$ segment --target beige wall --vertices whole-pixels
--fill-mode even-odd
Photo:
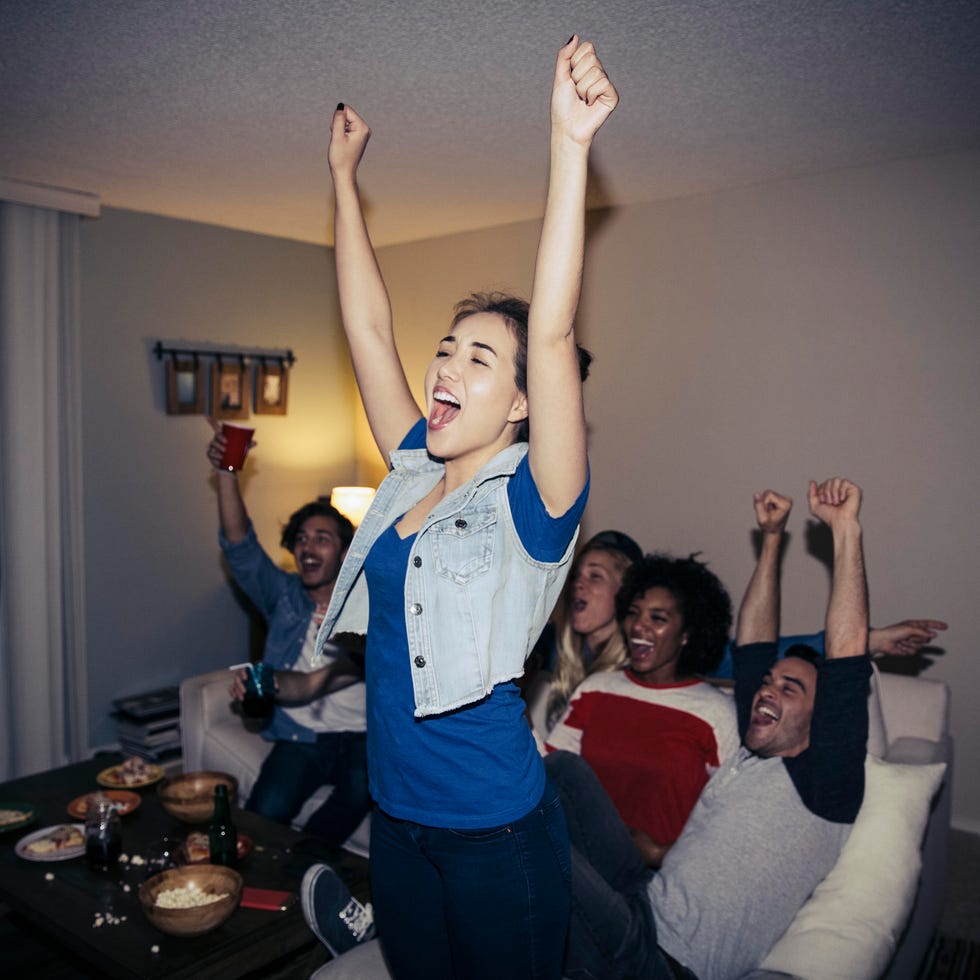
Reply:
[[[248,620],[222,568],[217,542],[216,504],[210,468],[204,455],[211,431],[201,416],[167,416],[164,411],[164,368],[150,351],[158,338],[170,346],[204,344],[292,349],[297,359],[290,377],[287,415],[254,417],[257,446],[242,477],[246,500],[261,540],[276,559],[287,557],[278,547],[281,525],[296,507],[333,486],[355,480],[353,421],[354,392],[346,346],[339,325],[331,254],[325,248],[107,208],[99,220],[84,223],[82,236],[83,428],[87,620],[91,745],[114,740],[115,726],[109,715],[113,698],[180,681],[182,677],[242,661],[248,654]]]
[[[579,333],[597,357],[587,389],[593,484],[584,533],[615,526],[634,534],[646,548],[702,552],[738,598],[751,566],[752,490],[771,486],[793,494],[797,502],[785,567],[784,630],[808,631],[821,626],[828,581],[824,568],[807,553],[806,478],[839,474],[852,475],[866,490],[864,516],[874,624],[917,615],[944,618],[952,625],[924,673],[951,683],[956,746],[955,821],[962,827],[980,831],[980,784],[971,777],[980,748],[974,705],[980,698],[980,660],[970,646],[980,627],[973,571],[978,542],[977,375],[980,364],[980,153],[905,162],[630,208],[593,218]],[[400,342],[413,384],[420,380],[455,298],[478,288],[528,289],[538,225],[528,224],[384,249],[380,256],[393,298]]]

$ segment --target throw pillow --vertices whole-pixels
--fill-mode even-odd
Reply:
[[[833,870],[818,886],[762,964],[763,969],[788,973],[811,980],[860,980],[881,975],[890,960],[913,903],[921,867],[921,844],[932,800],[942,780],[946,764],[914,765],[884,762],[868,754],[865,767],[866,779],[865,798],[851,833]]]

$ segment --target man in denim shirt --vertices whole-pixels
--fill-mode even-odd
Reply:
[[[237,472],[220,468],[223,438],[217,428],[207,454],[216,471],[221,546],[236,582],[264,616],[268,629],[263,659],[276,669],[277,700],[272,717],[262,730],[263,737],[275,743],[246,802],[246,808],[286,825],[294,819],[308,798],[323,784],[334,787],[328,799],[310,818],[305,827],[332,847],[340,847],[367,814],[371,802],[367,789],[365,691],[363,680],[338,648],[326,648],[328,671],[322,654],[313,672],[313,653],[315,638],[353,532],[351,522],[322,499],[308,503],[292,514],[281,536],[281,546],[292,553],[298,573],[287,572],[276,565],[257,540],[238,485]],[[234,689],[241,694],[240,679]]]

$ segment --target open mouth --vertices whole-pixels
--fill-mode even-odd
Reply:
[[[631,666],[637,669],[641,669],[643,665],[653,661],[656,651],[654,643],[645,639],[634,637],[630,637],[628,643]]]
[[[427,423],[429,429],[440,429],[449,424],[459,413],[461,406],[459,400],[443,389],[436,389],[433,393],[433,404]]]
[[[763,702],[756,705],[752,715],[751,724],[759,726],[768,726],[774,724],[779,721],[779,714],[768,704]]]

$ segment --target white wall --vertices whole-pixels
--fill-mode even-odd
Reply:
[[[751,567],[752,490],[770,486],[792,493],[797,501],[784,576],[784,630],[807,631],[820,625],[827,596],[827,573],[806,550],[805,480],[838,474],[853,476],[866,490],[864,518],[874,624],[911,616],[936,616],[952,624],[924,675],[945,679],[953,689],[957,771],[953,786],[956,825],[980,832],[980,785],[972,776],[980,745],[973,705],[980,699],[980,661],[970,645],[980,626],[973,571],[978,542],[978,368],[980,361],[980,153],[915,160],[637,207],[593,216],[579,334],[597,357],[587,389],[593,482],[584,533],[611,526],[633,533],[647,549],[701,550],[738,599]],[[524,225],[383,249],[380,256],[393,298],[402,352],[416,384],[446,324],[453,301],[473,289],[500,287],[528,291],[538,226]]]
[[[112,699],[179,681],[185,676],[248,659],[248,621],[229,584],[219,557],[215,497],[205,450],[211,431],[201,416],[166,416],[164,367],[150,352],[157,339],[176,346],[203,343],[292,349],[297,358],[290,379],[286,416],[253,416],[258,444],[247,466],[242,486],[260,538],[272,555],[286,557],[278,546],[281,525],[293,510],[316,495],[354,479],[353,390],[348,356],[337,316],[335,282],[330,252],[324,248],[185,222],[107,209],[99,220],[85,223],[82,235],[83,439],[90,745],[114,740],[115,725],[109,714]]]

